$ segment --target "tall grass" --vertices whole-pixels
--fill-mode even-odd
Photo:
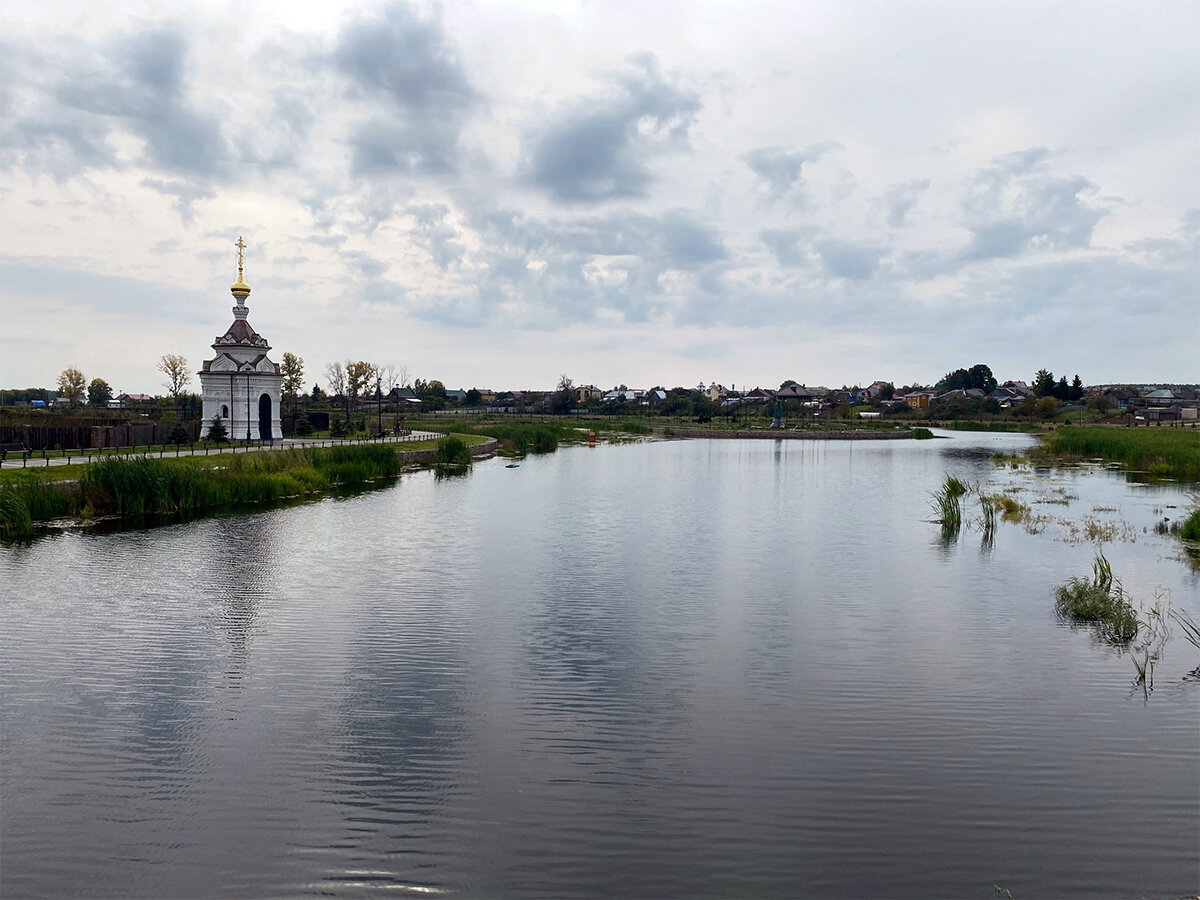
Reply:
[[[1110,563],[1100,551],[1093,564],[1093,575],[1091,580],[1074,577],[1055,590],[1056,610],[1062,617],[1076,622],[1093,624],[1106,642],[1118,645],[1128,644],[1138,633],[1139,619],[1119,581],[1114,578]]]
[[[304,448],[251,454],[176,459],[108,458],[86,466],[77,482],[51,482],[43,475],[0,487],[0,536],[28,537],[35,522],[71,515],[86,518],[107,514],[126,517],[187,512],[246,503],[260,503],[327,490],[336,486],[352,486],[400,474],[400,460],[392,444]]]
[[[1180,538],[1184,540],[1191,541],[1200,542],[1200,507],[1190,513],[1180,528],[1178,533]]]
[[[933,494],[931,504],[935,513],[935,522],[941,525],[942,536],[943,540],[950,541],[957,539],[962,527],[963,519],[961,499],[970,489],[968,485],[956,477],[947,475],[941,489]]]
[[[1043,446],[1052,454],[1083,458],[1098,457],[1123,464],[1128,468],[1186,480],[1200,481],[1200,433],[1190,429],[1156,428],[1126,428],[1110,426],[1075,426],[1062,427],[1042,437]]]

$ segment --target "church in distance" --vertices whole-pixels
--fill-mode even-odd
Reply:
[[[205,361],[199,375],[202,387],[203,415],[202,437],[206,436],[215,418],[219,418],[232,439],[261,440],[281,439],[280,401],[283,377],[278,366],[267,355],[271,348],[266,339],[255,331],[248,321],[247,299],[252,289],[244,280],[244,241],[238,237],[238,277],[230,289],[235,300],[233,324],[211,346],[217,355]]]

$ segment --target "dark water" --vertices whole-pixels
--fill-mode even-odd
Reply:
[[[1166,646],[1151,695],[1134,686],[1131,659],[1056,621],[1050,591],[1069,575],[1088,573],[1095,547],[1071,537],[1069,519],[1124,523],[1105,551],[1134,597],[1151,600],[1156,590],[1200,619],[1199,577],[1150,526],[1188,502],[1182,489],[1133,487],[1102,471],[1060,475],[995,472],[987,455],[1026,440],[1011,436],[958,436],[944,441],[867,444],[698,441],[567,450],[508,469],[492,460],[459,481],[414,474],[378,493],[115,535],[66,533],[0,551],[1,612],[0,892],[5,897],[399,895],[993,897],[996,883],[1018,896],[1174,896],[1200,889],[1200,684],[1185,679],[1200,655],[1178,635]],[[1041,535],[1003,524],[990,551],[975,530],[944,546],[926,503],[946,472],[1013,487],[1048,521]]]

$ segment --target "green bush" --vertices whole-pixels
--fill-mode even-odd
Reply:
[[[923,427],[913,428],[912,435],[913,439],[920,440],[932,439],[934,436],[931,430]]]
[[[470,466],[472,460],[470,448],[462,439],[453,434],[439,441],[435,453],[435,464],[439,466],[452,466],[465,467]]]

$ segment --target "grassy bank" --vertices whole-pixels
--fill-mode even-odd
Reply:
[[[108,515],[125,517],[192,512],[247,503],[259,503],[327,491],[334,487],[358,485],[399,475],[403,459],[398,453],[422,448],[414,443],[353,445],[328,448],[305,448],[173,459],[137,458],[109,458],[84,466],[57,467],[41,470],[7,470],[0,486],[0,536],[13,539],[31,536],[35,523],[63,517],[91,518]],[[464,435],[458,439],[465,446],[483,439]],[[437,441],[429,441],[430,448],[437,447]]]
[[[1045,426],[1035,422],[1007,420],[999,421],[954,420],[940,423],[936,426],[949,430],[984,432],[1036,432],[1044,430]]]
[[[1107,426],[1065,426],[1042,436],[1043,449],[1053,455],[1077,459],[1097,458],[1120,463],[1129,469],[1146,472],[1153,475],[1200,482],[1200,433],[1194,430],[1163,428],[1127,428]]]
[[[578,423],[572,420],[550,420],[544,421],[466,422],[454,421],[455,433],[492,437],[499,441],[502,450],[514,453],[545,453],[554,452],[561,441],[579,441],[581,436],[577,427]],[[444,427],[448,423],[429,420],[413,425],[418,428]]]

